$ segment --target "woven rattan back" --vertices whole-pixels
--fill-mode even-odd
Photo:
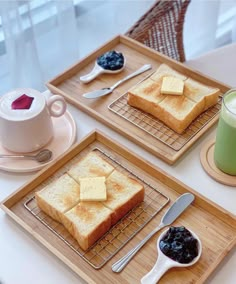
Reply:
[[[154,4],[127,32],[126,35],[168,56],[176,60],[181,62],[185,61],[185,57],[183,39],[183,30],[184,20],[187,8],[191,0],[174,0],[170,1],[164,0],[157,0]]]

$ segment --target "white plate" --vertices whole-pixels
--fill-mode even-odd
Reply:
[[[66,110],[65,114],[58,118],[52,117],[53,124],[54,128],[54,136],[50,142],[46,146],[42,147],[45,149],[49,149],[53,152],[53,156],[51,161],[47,162],[48,163],[41,164],[33,160],[22,159],[0,158],[0,169],[5,171],[12,172],[30,172],[37,171],[41,169],[50,163],[54,160],[60,155],[64,152],[69,149],[70,146],[74,143],[76,135],[76,125],[74,120],[71,114]],[[0,154],[16,154],[14,153],[4,148],[0,142]],[[36,151],[31,153],[33,154],[39,152]]]

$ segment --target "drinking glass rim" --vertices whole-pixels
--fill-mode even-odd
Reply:
[[[236,116],[236,112],[234,112],[228,108],[225,102],[225,98],[233,92],[235,92],[236,94],[236,89],[231,89],[227,91],[223,97],[222,101],[223,101],[224,106],[227,110],[228,111],[234,115]]]

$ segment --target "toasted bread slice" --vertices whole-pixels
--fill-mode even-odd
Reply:
[[[62,223],[72,236],[76,239],[83,250],[87,250],[91,246],[102,236],[121,218],[130,210],[144,199],[144,190],[143,186],[133,179],[117,171],[107,162],[93,151],[88,154],[75,165],[69,171],[73,178],[66,173],[35,194],[38,205],[44,212],[54,219]],[[80,201],[80,186],[78,182],[79,178],[98,177],[106,177],[106,186],[107,200],[102,202],[98,201]]]
[[[185,81],[185,85],[184,94],[187,97],[200,105],[201,105],[202,111],[206,110],[217,103],[219,97],[220,91],[218,88],[214,88],[200,83],[190,78],[189,78]]]
[[[159,81],[154,81],[149,78],[141,83],[135,87],[129,90],[128,95],[128,101],[129,105],[139,108],[151,114],[160,113],[161,109],[160,110],[159,103],[167,96],[162,94],[161,93],[160,91],[161,87],[161,79],[157,80]]]
[[[75,164],[72,166],[68,172],[69,175],[73,178],[79,183],[79,178],[83,178],[96,177],[102,176],[107,177],[114,169],[115,168],[93,151],[91,152],[90,152],[83,158]]]
[[[178,133],[181,134],[194,119],[200,114],[201,110],[196,102],[194,102],[186,97],[184,96],[167,96],[159,105],[162,109],[161,115],[158,115],[158,118],[162,121],[168,126]]]
[[[35,197],[38,205],[40,209],[46,213],[51,217],[57,221],[61,223],[61,217],[63,213],[69,210],[73,207],[79,202],[80,196],[80,187],[78,183],[72,178],[68,174],[64,174],[56,180],[51,183],[41,190],[35,193]]]
[[[173,69],[167,65],[165,64],[161,64],[157,70],[152,74],[150,78],[155,81],[159,81],[159,79],[161,79],[166,76],[170,76],[180,78],[178,79],[186,80],[187,78],[186,76],[177,71]]]
[[[64,214],[62,221],[63,224],[74,238],[76,239],[80,246],[83,250],[87,250],[91,246],[102,236],[110,229],[111,225],[111,211],[100,202],[80,202],[73,208]]]
[[[128,104],[153,115],[179,134],[183,133],[183,132],[195,118],[210,107],[216,104],[220,93],[219,89],[208,86],[186,77],[165,64],[162,64],[152,76],[142,82],[137,86],[128,92]],[[161,94],[162,79],[166,76],[173,76],[182,80],[184,80],[184,84],[183,95],[177,96],[175,95]],[[155,84],[151,82],[155,80]]]
[[[102,203],[108,208],[112,210],[111,221],[112,226],[129,211],[144,200],[144,189],[142,185],[132,178],[131,178],[116,170],[114,170],[111,175],[107,178],[106,182],[107,192],[107,200]]]

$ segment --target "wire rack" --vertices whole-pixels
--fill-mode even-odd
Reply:
[[[170,147],[175,150],[178,151],[191,139],[211,120],[219,113],[221,107],[221,103],[222,97],[220,97],[218,103],[197,117],[190,125],[183,134],[178,134],[152,115],[144,112],[131,106],[127,102],[127,98],[128,94],[125,93],[109,105],[108,107],[111,111],[120,116],[152,136]]]
[[[42,211],[40,209],[37,205],[34,194],[24,202],[25,208],[31,213],[60,239],[65,243],[77,254],[81,257],[93,267],[99,269],[108,261],[155,216],[156,216],[169,201],[168,197],[164,195],[150,184],[146,182],[122,164],[99,148],[92,149],[95,151],[112,165],[116,169],[125,174],[138,180],[145,187],[145,196],[144,201],[132,210],[117,223],[100,239],[90,248],[86,251],[83,251],[79,246],[77,242],[60,223],[56,222]],[[66,169],[68,170],[70,166],[80,159],[81,157],[78,155],[69,162]],[[66,171],[64,168],[62,172],[57,174],[54,178],[59,176]],[[40,189],[50,182],[50,180],[40,186]]]

